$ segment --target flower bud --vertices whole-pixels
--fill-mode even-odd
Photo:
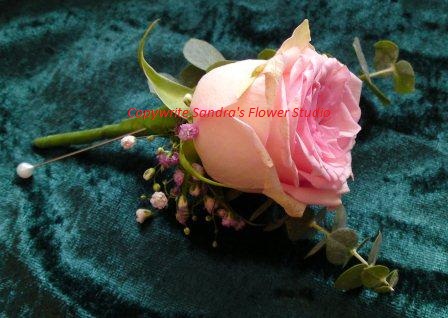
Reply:
[[[183,100],[184,104],[188,106],[190,106],[192,98],[192,95],[188,93],[184,95]]]
[[[131,135],[127,135],[121,139],[121,145],[123,149],[127,150],[131,148],[135,145],[137,140],[135,136]]]
[[[185,196],[183,195],[181,195],[178,200],[177,204],[177,208],[180,210],[188,210],[188,202]]]
[[[192,185],[191,186],[189,190],[189,194],[194,197],[195,197],[199,196],[201,192],[201,188],[199,184],[196,183]]]
[[[145,209],[138,209],[136,212],[136,220],[138,223],[142,223],[147,219],[153,216],[153,215],[152,211]]]
[[[155,168],[150,168],[146,170],[143,174],[143,179],[147,181],[151,179],[155,174],[156,170]]]
[[[160,184],[156,183],[154,183],[153,186],[153,191],[157,192],[160,191],[161,187]]]
[[[207,211],[207,212],[211,214],[217,206],[216,204],[216,200],[208,196],[206,196],[204,200],[204,206]]]

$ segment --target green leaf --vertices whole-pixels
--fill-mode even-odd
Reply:
[[[179,156],[179,161],[182,167],[190,174],[203,182],[214,186],[223,187],[228,187],[228,186],[205,177],[202,175],[197,171],[193,167],[190,162],[187,158],[185,154],[183,142],[180,147]]]
[[[285,222],[288,237],[291,241],[295,241],[308,238],[315,233],[315,229],[310,227],[310,223],[314,221],[314,217],[313,213],[310,209],[306,209],[303,214],[301,218],[288,217]]]
[[[249,221],[253,221],[255,220],[272,205],[274,202],[273,200],[268,198],[265,202],[258,207],[252,214],[249,220]]]
[[[415,89],[415,75],[412,67],[410,63],[404,60],[401,60],[395,64],[395,69],[393,77],[394,79],[394,90],[398,93],[403,94],[413,92]]]
[[[397,45],[393,42],[388,40],[382,40],[375,43],[374,46],[375,49],[374,64],[375,69],[378,71],[389,68],[397,61],[399,53],[399,49]]]
[[[378,257],[379,252],[382,241],[382,235],[380,231],[376,238],[373,245],[368,257],[368,263],[372,265],[374,265],[375,264]]]
[[[347,228],[340,228],[331,233],[327,236],[326,253],[327,258],[330,263],[337,265],[342,265],[346,263],[348,259],[350,259],[352,255],[351,252],[352,249],[356,248],[358,240],[356,232],[351,229]]]
[[[205,73],[206,72],[202,70],[191,64],[189,64],[180,72],[179,77],[181,83],[188,87],[192,88],[196,86],[199,81]]]
[[[384,283],[386,279],[389,274],[389,270],[386,266],[378,265],[373,265],[375,266],[370,266],[363,270],[361,277],[363,285],[368,288],[372,288],[379,287],[383,285],[388,285]]]
[[[335,217],[334,222],[332,227],[332,231],[336,230],[337,229],[346,227],[346,223],[347,219],[345,207],[342,205],[341,205],[337,207],[335,211]]]
[[[208,67],[206,71],[207,73],[218,67],[233,63],[235,61],[226,60],[222,60],[224,61],[220,61],[215,63]]]
[[[396,270],[391,271],[387,278],[386,279],[391,287],[394,288],[398,282],[399,278],[398,270],[394,269]]]
[[[165,77],[155,71],[154,68],[149,65],[145,59],[144,54],[144,47],[149,34],[157,24],[158,20],[156,20],[148,27],[139,43],[138,52],[138,61],[155,92],[165,105],[170,109],[174,111],[181,110],[189,110],[189,109],[182,100],[187,93],[192,94],[192,90]],[[181,116],[186,118],[189,116]]]
[[[265,48],[257,55],[257,59],[267,60],[271,58],[276,55],[276,50],[267,48]]]
[[[323,248],[326,243],[326,238],[324,238],[315,245],[307,254],[304,258],[305,259],[312,256],[312,255],[316,254],[319,250]]]
[[[377,96],[377,97],[383,105],[390,105],[391,103],[390,99],[374,84],[370,81],[365,81],[365,82],[367,86],[372,92],[373,94]]]
[[[340,275],[337,279],[335,283],[335,288],[343,290],[349,290],[357,288],[362,286],[361,275],[362,271],[368,266],[364,264],[358,264],[348,269]]]
[[[279,219],[273,222],[268,224],[264,227],[263,231],[268,232],[275,230],[281,227],[285,222],[287,218],[287,216],[284,217]]]
[[[188,62],[200,69],[205,71],[212,65],[220,61],[225,60],[224,56],[213,46],[207,42],[199,39],[192,38],[186,42],[183,49],[183,53]]]
[[[369,74],[369,70],[368,65],[367,63],[358,37],[355,37],[354,39],[353,46],[360,65],[363,72],[367,80],[367,81],[371,83],[371,80]]]

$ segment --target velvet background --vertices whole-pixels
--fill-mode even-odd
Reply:
[[[223,317],[448,317],[448,233],[447,226],[448,154],[447,57],[448,5],[446,1],[306,1],[174,1],[40,1],[0,1],[0,109],[1,113],[0,282],[0,310],[5,316],[44,317],[68,315],[78,316]],[[185,63],[180,51],[188,37],[202,38],[214,44],[229,59],[253,58],[263,47],[277,47],[305,17],[310,20],[313,42],[318,50],[331,53],[355,70],[359,70],[351,44],[353,36],[359,36],[370,61],[372,57],[372,45],[377,39],[388,38],[401,45],[401,57],[411,61],[417,74],[417,91],[406,97],[392,96],[388,83],[383,86],[393,99],[393,105],[385,109],[370,93],[364,92],[362,132],[353,153],[353,162],[356,179],[344,201],[349,212],[349,224],[365,236],[373,236],[380,227],[385,233],[380,262],[400,270],[401,278],[395,294],[379,296],[369,291],[342,293],[331,286],[341,269],[327,264],[322,253],[308,260],[302,259],[313,242],[289,243],[282,230],[263,235],[257,232],[222,233],[219,250],[212,250],[206,228],[194,229],[191,239],[186,238],[172,216],[162,216],[141,227],[134,222],[134,210],[139,207],[138,196],[146,190],[140,174],[152,164],[151,147],[145,144],[125,154],[116,144],[38,170],[32,180],[18,180],[13,169],[19,161],[37,162],[68,150],[37,151],[30,146],[32,138],[45,134],[92,127],[123,119],[129,107],[154,107],[158,100],[149,94],[145,80],[136,60],[137,43],[148,22],[158,18],[162,19],[147,48],[151,63],[160,71],[176,74]]]

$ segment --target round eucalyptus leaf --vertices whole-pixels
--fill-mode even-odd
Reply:
[[[389,269],[385,266],[380,265],[376,265],[374,266],[370,266],[364,269],[362,273],[361,274],[362,283],[365,287],[370,288],[381,287],[379,286],[385,285],[385,281],[387,277],[389,274]]]
[[[225,60],[224,56],[213,46],[207,42],[199,39],[193,38],[187,41],[183,49],[183,53],[188,62],[201,69],[205,71],[212,65],[220,61]]]
[[[335,283],[335,288],[343,290],[349,290],[360,287],[362,286],[361,275],[362,271],[368,266],[364,264],[358,264],[348,269],[340,275],[337,279]]]
[[[410,63],[404,60],[401,60],[395,64],[394,81],[394,90],[398,93],[403,94],[413,92],[415,88],[415,75],[412,67]]]
[[[374,44],[375,51],[374,62],[374,66],[377,71],[385,69],[390,67],[397,61],[399,53],[399,49],[397,45],[393,42],[388,40],[381,40]]]
[[[329,234],[327,238],[326,251],[326,255],[329,262],[336,265],[343,265],[352,257],[351,250],[356,248],[358,241],[358,237],[355,231],[351,229],[347,228],[341,228],[336,230]]]
[[[265,48],[257,55],[257,59],[267,60],[271,58],[276,54],[276,50],[267,48]]]

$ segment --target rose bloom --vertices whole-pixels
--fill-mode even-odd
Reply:
[[[201,132],[193,141],[206,171],[213,179],[238,190],[265,194],[283,206],[290,216],[300,217],[308,203],[335,207],[341,204],[341,195],[348,192],[347,180],[352,174],[350,153],[359,130],[361,81],[336,59],[317,53],[310,44],[310,31],[306,19],[282,45],[274,57],[269,60],[245,60],[219,67],[204,75],[197,86],[190,107],[199,110],[245,110],[246,117],[197,117],[193,120]],[[246,116],[252,107],[267,110],[290,110],[287,116],[262,117]],[[330,115],[318,117],[293,116],[295,108],[311,111],[317,108],[330,110]]]

